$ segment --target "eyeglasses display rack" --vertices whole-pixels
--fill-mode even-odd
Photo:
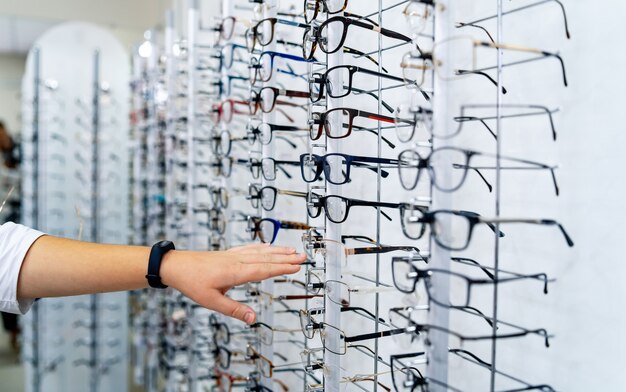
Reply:
[[[162,143],[146,137],[146,149],[164,163],[163,193],[165,236],[180,248],[215,251],[258,241],[297,248],[309,256],[300,273],[233,288],[227,295],[256,309],[257,321],[250,326],[202,308],[169,288],[165,294],[143,293],[134,316],[137,380],[148,371],[147,390],[350,391],[481,391],[554,390],[547,373],[536,365],[553,334],[541,324],[541,300],[554,278],[544,260],[548,256],[557,263],[574,244],[563,225],[549,214],[559,209],[553,194],[560,195],[556,166],[543,161],[554,154],[550,143],[537,143],[527,135],[544,133],[556,141],[555,112],[532,87],[539,83],[567,86],[564,60],[557,51],[524,46],[542,32],[522,31],[520,21],[550,12],[550,21],[564,20],[567,39],[570,35],[564,6],[558,1],[510,4],[501,0],[479,0],[455,4],[449,1],[385,0],[362,2],[351,0],[223,0],[219,3],[197,0],[167,14],[164,47],[157,54],[165,75],[144,79],[145,89],[162,88],[165,135]],[[550,255],[542,255],[545,241],[550,241]],[[546,22],[545,31],[562,28]],[[155,104],[156,93],[144,95]]]
[[[128,215],[124,196],[128,190],[128,161],[125,106],[128,99],[128,69],[123,66],[125,54],[120,45],[105,31],[83,22],[60,25],[43,35],[28,57],[26,73],[23,80],[23,134],[22,193],[23,223],[41,230],[50,235],[109,243],[127,243]],[[106,390],[126,390],[127,334],[127,296],[124,292],[100,295],[36,300],[33,310],[24,317],[23,359],[25,364],[26,391],[63,391],[73,388],[95,391]],[[78,37],[82,37],[70,65],[61,48]]]

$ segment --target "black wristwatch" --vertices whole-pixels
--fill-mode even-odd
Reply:
[[[175,249],[173,242],[169,241],[161,241],[153,245],[150,253],[148,265],[148,269],[146,277],[150,287],[155,288],[163,289],[169,287],[162,283],[160,275],[160,269],[162,260],[164,255],[171,250]]]

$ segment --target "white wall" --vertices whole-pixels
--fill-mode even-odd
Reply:
[[[20,128],[20,115],[21,109],[20,102],[21,79],[24,72],[25,62],[26,58],[21,55],[0,55],[0,118],[8,128],[12,135],[16,134]]]

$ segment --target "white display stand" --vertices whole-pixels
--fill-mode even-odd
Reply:
[[[128,145],[129,57],[121,44],[107,30],[88,23],[72,22],[54,27],[37,40],[29,54],[23,84],[24,151],[23,170],[23,222],[52,235],[108,243],[127,244],[128,232]],[[23,346],[27,391],[125,391],[127,387],[127,293],[112,293],[92,297],[86,296],[40,300],[25,318]]]

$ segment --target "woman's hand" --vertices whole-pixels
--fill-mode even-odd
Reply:
[[[256,316],[254,310],[247,306],[225,296],[226,292],[235,286],[251,282],[259,281],[282,275],[297,273],[300,269],[300,264],[306,260],[306,255],[297,255],[295,249],[283,247],[274,247],[267,244],[253,244],[222,251],[206,252],[172,251],[167,253],[163,260],[161,267],[161,274],[163,283],[176,289],[202,306],[240,320],[250,324],[255,322]]]

